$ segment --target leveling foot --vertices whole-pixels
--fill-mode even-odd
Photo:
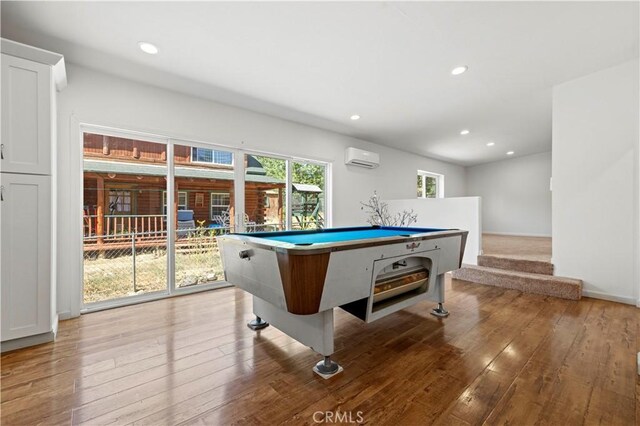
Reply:
[[[261,318],[257,315],[255,319],[248,322],[247,325],[249,328],[255,331],[263,329],[269,326],[269,323],[265,321]]]
[[[436,308],[432,309],[431,314],[435,316],[443,318],[449,316],[449,311],[445,309],[442,303],[438,303],[438,305]]]

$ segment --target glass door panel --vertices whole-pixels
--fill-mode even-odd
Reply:
[[[234,208],[234,153],[222,149],[206,148],[175,144],[174,149],[174,207],[170,209],[175,216],[176,229],[174,230],[175,246],[175,288],[184,288],[211,283],[223,280],[224,276],[219,252],[215,236],[235,231]]]
[[[325,227],[326,217],[325,199],[326,189],[326,166],[322,164],[291,161],[291,177],[292,183],[291,196],[292,200],[291,209],[291,229],[320,229]]]
[[[83,176],[84,182],[83,205],[83,303],[87,305],[96,304],[131,296],[167,291],[167,245],[166,218],[162,205],[163,195],[166,190],[167,169],[166,164],[166,144],[88,133],[83,134]]]
[[[246,154],[244,158],[245,164],[245,180],[244,184],[245,196],[245,211],[244,220],[246,232],[269,232],[286,230],[286,190],[287,160],[265,156]]]

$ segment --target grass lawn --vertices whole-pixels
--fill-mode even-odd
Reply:
[[[151,251],[147,250],[137,252],[135,258],[135,288],[134,290],[133,257],[129,251],[105,257],[84,257],[84,303],[89,303],[133,295],[166,290],[167,286],[167,253],[165,248],[158,248]],[[223,280],[223,271],[217,245],[195,245],[188,248],[179,249],[176,254],[176,287],[182,287]]]

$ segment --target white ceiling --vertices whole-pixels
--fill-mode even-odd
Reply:
[[[2,2],[2,36],[62,53],[68,61],[145,82],[255,110],[413,152],[466,165],[476,164],[506,158],[505,151],[514,150],[518,156],[551,150],[551,86],[638,57],[639,2],[459,2],[451,3],[401,2],[298,3],[105,2]],[[136,44],[141,40],[153,42],[161,51],[156,57],[141,53]],[[469,65],[469,72],[453,77],[449,71],[459,64]],[[358,122],[349,120],[352,113],[363,116]],[[472,130],[468,136],[458,134],[464,128]],[[494,140],[494,148],[485,144]]]

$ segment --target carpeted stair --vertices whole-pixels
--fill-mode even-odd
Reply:
[[[544,261],[533,260],[491,255],[479,255],[477,258],[478,266],[499,269],[523,272],[536,274],[549,275],[553,275],[554,268],[552,263]]]
[[[478,266],[472,265],[463,265],[461,269],[452,272],[452,278],[477,283],[518,290],[527,293],[541,294],[565,299],[580,300],[582,293],[582,281],[577,279],[553,276],[553,265],[547,262],[483,255],[478,257]]]

